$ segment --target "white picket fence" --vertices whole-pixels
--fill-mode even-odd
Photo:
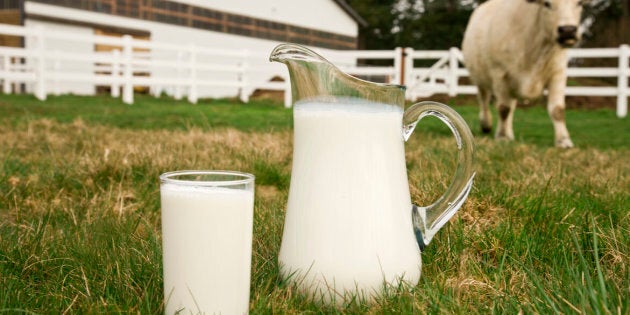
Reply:
[[[94,93],[96,86],[108,86],[113,97],[121,97],[125,103],[132,104],[134,100],[134,87],[147,87],[153,95],[167,93],[178,99],[185,96],[192,103],[213,93],[230,93],[246,102],[255,90],[273,90],[284,91],[286,107],[291,105],[290,86],[286,67],[268,61],[268,51],[234,50],[220,49],[194,44],[185,45],[135,39],[127,35],[120,37],[51,32],[46,29],[0,24],[0,34],[22,37],[27,48],[20,48],[0,46],[0,80],[4,94],[22,91],[22,87],[43,101],[48,94],[75,93],[70,87],[74,84],[88,85],[87,94]],[[476,93],[475,86],[459,84],[460,78],[469,76],[463,64],[461,52],[456,47],[446,51],[415,51],[410,48],[397,48],[392,50],[367,51],[363,50],[340,51],[321,49],[317,50],[345,72],[372,81],[407,85],[407,99],[413,100],[437,94],[447,94],[451,96]],[[626,117],[630,91],[628,86],[630,49],[627,44],[616,48],[588,49],[570,49],[569,54],[573,61],[588,58],[617,58],[617,67],[605,68],[579,67],[577,62],[571,62],[567,73],[569,77],[616,78],[617,86],[568,86],[565,94],[575,96],[600,96],[617,97],[617,116]],[[108,52],[82,51],[47,47],[53,41],[61,42],[111,46],[120,48]],[[365,60],[388,60],[390,66],[365,66]],[[429,60],[431,67],[414,67],[415,60]]]

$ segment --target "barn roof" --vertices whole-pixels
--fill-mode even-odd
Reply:
[[[360,16],[345,0],[335,0],[333,1],[337,4],[349,15],[362,27],[364,27],[368,26],[368,25],[367,21]]]

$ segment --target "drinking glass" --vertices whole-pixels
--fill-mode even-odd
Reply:
[[[249,309],[254,193],[254,175],[231,171],[176,171],[162,174],[160,178],[164,285],[164,304],[165,315],[180,312],[187,314],[247,314]]]

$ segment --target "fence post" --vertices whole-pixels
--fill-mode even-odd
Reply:
[[[150,66],[150,77],[155,79],[158,75],[159,71],[157,70],[159,66],[156,65],[157,54],[153,51],[149,53],[149,57],[151,61]],[[164,92],[165,86],[161,84],[155,83],[149,85],[150,94],[154,97],[157,98],[161,97],[162,93]]]
[[[190,84],[188,96],[188,101],[191,103],[196,104],[198,99],[197,82],[197,72],[196,68],[197,58],[197,48],[194,44],[190,44],[189,49],[190,56],[189,60],[190,78]]]
[[[44,28],[40,26],[35,28],[36,33],[35,37],[36,47],[36,65],[37,63],[36,72],[36,77],[37,79],[35,89],[35,94],[36,98],[43,101],[46,100],[46,87],[45,58],[44,35]]]
[[[112,53],[111,73],[112,81],[110,88],[111,97],[115,98],[120,97],[120,81],[119,83],[120,77],[120,50],[114,49]]]
[[[123,55],[124,68],[123,77],[124,81],[123,90],[123,94],[122,99],[124,103],[129,104],[133,104],[134,100],[133,89],[133,85],[132,78],[133,80],[132,57],[133,50],[132,43],[132,37],[129,35],[122,35],[123,51],[122,50]]]
[[[284,86],[285,84],[284,93],[284,104],[285,108],[290,108],[292,105],[292,91],[290,79],[288,75],[284,77]]]
[[[404,66],[405,67],[404,74],[405,74],[404,83],[407,87],[406,92],[407,94],[405,99],[415,101],[415,93],[409,88],[415,85],[414,79],[412,74],[414,66],[414,60],[413,56],[414,52],[414,48],[408,47],[404,49],[405,53],[405,57]]]
[[[52,75],[53,79],[53,93],[57,96],[61,94],[61,85],[59,81],[59,75],[61,71],[61,67],[60,54],[59,50],[54,50],[53,55],[53,71]]]
[[[5,76],[3,80],[3,93],[8,94],[12,93],[11,92],[11,82],[9,79],[10,70],[11,66],[11,61],[10,63],[11,58],[9,54],[5,54],[7,55],[2,56],[3,60],[3,66],[2,68],[5,73]]]
[[[451,47],[449,50],[449,79],[448,94],[451,98],[457,95],[458,85],[458,78],[457,74],[459,65],[457,55],[458,49],[455,47]]]
[[[395,75],[392,81],[393,84],[403,85],[404,83],[405,76],[404,59],[404,52],[403,48],[399,47],[396,47],[394,53],[394,71]]]
[[[174,87],[173,96],[175,100],[181,100],[182,96],[182,70],[183,66],[184,52],[180,49],[178,49],[176,59],[176,70],[175,68],[176,76],[176,82],[177,82]]]
[[[628,86],[628,77],[630,74],[630,70],[629,63],[628,59],[630,58],[630,46],[626,44],[622,44],[619,49],[619,58],[618,65],[619,69],[618,80],[617,112],[617,116],[620,118],[626,117],[627,113],[628,102],[628,98],[630,95],[630,89]]]
[[[249,54],[247,49],[244,49],[243,52],[242,62],[240,64],[238,78],[239,76],[239,98],[242,102],[246,103],[249,101],[250,91],[248,84],[247,69],[248,71],[249,66],[248,62]]]

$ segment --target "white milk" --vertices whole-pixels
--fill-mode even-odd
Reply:
[[[332,297],[339,304],[344,302],[343,293],[357,293],[368,298],[381,291],[385,282],[397,286],[400,280],[415,285],[419,281],[421,264],[420,253],[412,228],[410,195],[407,180],[402,131],[402,109],[391,105],[360,102],[347,99],[345,103],[297,103],[294,109],[294,146],[293,165],[287,213],[279,258],[282,273],[302,291],[328,303]]]
[[[252,247],[253,191],[223,188],[178,186],[166,183],[161,188],[163,247],[164,288],[165,294],[165,314],[172,314],[182,309],[184,314],[219,314],[247,314],[249,307],[251,252]]]

